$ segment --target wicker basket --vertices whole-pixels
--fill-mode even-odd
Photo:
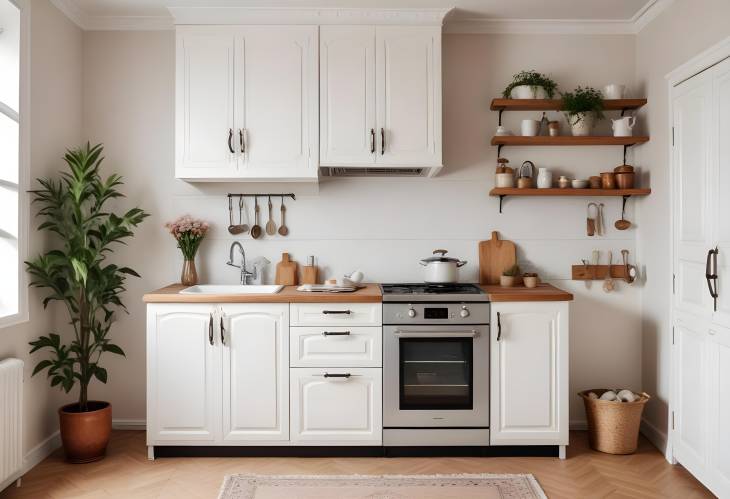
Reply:
[[[637,402],[619,402],[594,399],[588,397],[588,392],[594,392],[599,398],[607,389],[584,390],[578,393],[584,402],[587,417],[590,447],[601,452],[612,454],[630,454],[636,451],[638,440],[638,436],[642,412],[645,404],[651,397],[647,394],[642,392]]]

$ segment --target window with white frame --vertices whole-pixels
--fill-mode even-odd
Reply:
[[[21,14],[18,5],[13,0],[0,0],[0,321],[17,316],[20,312],[20,291],[19,284],[21,272],[20,231],[19,212],[21,191],[20,172],[20,23]]]

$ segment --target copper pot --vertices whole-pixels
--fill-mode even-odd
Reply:
[[[589,178],[589,182],[590,188],[595,189],[600,189],[602,185],[601,177],[599,176],[592,176]]]
[[[86,412],[80,412],[78,403],[69,404],[59,408],[60,432],[66,459],[72,463],[86,463],[102,459],[105,455],[111,432],[112,410],[110,403],[101,401],[89,401],[88,405],[90,410]]]
[[[616,173],[633,172],[634,172],[634,167],[630,165],[624,164],[625,165],[620,165],[614,168],[614,172]]]
[[[635,172],[620,172],[615,174],[616,184],[619,189],[630,189],[634,188],[635,180]]]
[[[601,178],[602,189],[615,189],[616,187],[615,174],[612,172],[603,172],[600,174]]]

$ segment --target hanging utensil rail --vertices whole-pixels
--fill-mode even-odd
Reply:
[[[258,193],[254,194],[246,193],[228,193],[227,196],[228,198],[237,197],[241,198],[242,197],[250,197],[248,198],[257,197],[288,197],[296,201],[296,195],[293,193]]]

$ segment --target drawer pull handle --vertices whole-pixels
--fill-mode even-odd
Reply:
[[[322,376],[325,378],[349,378],[352,376],[351,373],[336,373],[332,374],[328,373],[326,373]]]
[[[333,332],[327,331],[325,331],[322,333],[324,337],[329,336],[348,336],[352,333],[349,331],[343,331],[337,332],[339,331],[331,331]]]
[[[214,314],[210,313],[209,326],[209,341],[210,345],[213,345],[213,315]]]
[[[349,310],[323,310],[322,313],[326,315],[335,314],[343,314],[350,315],[352,312]]]

